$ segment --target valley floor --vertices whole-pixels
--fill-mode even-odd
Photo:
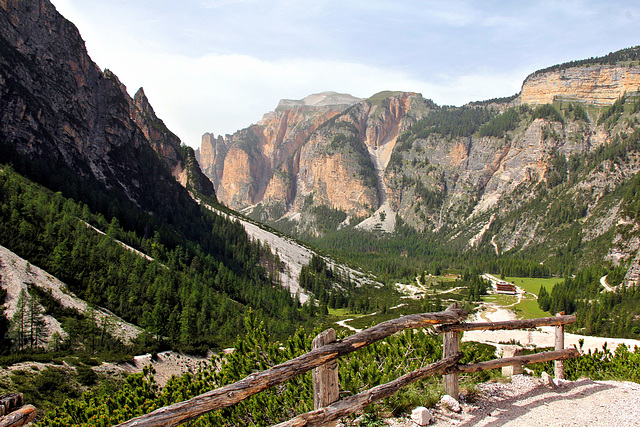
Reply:
[[[540,327],[533,330],[475,331],[468,331],[463,334],[462,341],[472,341],[486,343],[500,347],[500,343],[519,342],[522,346],[551,347],[555,346],[555,327]],[[565,347],[575,347],[580,349],[584,352],[599,350],[606,344],[608,349],[613,350],[623,343],[632,350],[636,346],[640,347],[640,340],[588,336],[569,333],[565,333]],[[484,309],[477,313],[470,321],[472,322],[499,321],[516,319],[516,315],[511,310],[492,304],[485,304]],[[583,339],[582,348],[579,344]]]

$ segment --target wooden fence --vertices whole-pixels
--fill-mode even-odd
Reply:
[[[11,393],[6,395],[0,396],[0,427],[20,427],[33,421],[36,417],[37,413],[36,408],[32,405],[23,405],[23,393]]]
[[[446,393],[458,399],[458,375],[464,372],[476,372],[508,366],[521,366],[527,364],[556,360],[556,378],[564,378],[563,360],[580,355],[576,349],[564,349],[563,325],[575,322],[575,316],[560,315],[547,318],[501,322],[473,323],[459,323],[467,318],[467,312],[454,305],[441,312],[410,315],[384,322],[339,341],[335,340],[335,331],[329,329],[314,339],[312,351],[264,371],[252,374],[237,382],[205,393],[188,400],[158,409],[148,414],[127,421],[117,426],[175,426],[194,419],[208,412],[231,406],[263,390],[270,388],[313,369],[314,395],[314,410],[277,425],[276,427],[331,426],[339,419],[355,412],[374,402],[390,396],[409,384],[432,375],[443,374]],[[378,386],[342,400],[338,400],[337,359],[360,348],[381,340],[397,332],[407,329],[423,328],[435,325],[437,331],[444,334],[444,354],[441,360],[402,376],[393,381]],[[545,325],[556,326],[556,350],[523,356],[510,357],[466,365],[458,363],[462,356],[459,350],[459,336],[462,331],[477,330],[526,329]]]

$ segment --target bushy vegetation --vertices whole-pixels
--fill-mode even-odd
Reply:
[[[312,337],[299,330],[284,342],[270,341],[265,328],[250,316],[246,320],[247,337],[236,340],[234,352],[223,357],[215,356],[212,363],[221,365],[219,369],[209,367],[180,377],[173,377],[162,390],[155,383],[152,370],[130,376],[122,388],[105,395],[99,390],[91,391],[51,411],[40,423],[45,426],[77,425],[81,426],[112,425],[149,412],[156,409],[235,382],[256,371],[267,369],[309,351]],[[422,331],[406,331],[366,347],[339,359],[340,397],[344,398],[391,380],[442,358],[442,341],[438,337]],[[281,385],[258,394],[234,406],[210,413],[192,422],[193,426],[237,426],[248,425],[265,426],[284,421],[298,414],[311,410],[313,406],[311,375],[307,373]],[[586,375],[595,379],[608,379],[640,381],[640,349],[631,350],[621,345],[615,352],[605,349],[565,361],[566,379],[575,380]],[[433,406],[442,394],[440,375],[415,383],[391,397],[367,407],[365,411],[373,421],[378,414],[405,414],[416,406]],[[475,343],[462,343],[461,347],[464,357],[461,363],[474,363],[494,359],[494,347]],[[487,371],[462,377],[463,388],[472,388],[475,383],[490,379],[498,371]],[[553,371],[553,362],[530,365],[537,373]]]
[[[606,380],[629,381],[640,383],[640,348],[636,347],[631,349],[623,344],[612,351],[605,345],[599,350],[585,352],[579,357],[565,360],[565,376],[567,380],[574,381],[587,377],[593,380]],[[529,366],[537,374],[544,372],[548,373],[553,372],[554,368],[553,362],[543,362],[545,363],[533,364]]]
[[[79,400],[71,400],[49,414],[41,423],[46,426],[76,425],[81,426],[112,425],[153,410],[235,382],[254,372],[267,369],[309,351],[313,336],[299,330],[284,342],[271,341],[263,325],[256,322],[255,317],[247,316],[246,323],[247,336],[234,342],[234,352],[223,357],[215,356],[212,364],[220,364],[220,369],[208,368],[170,380],[164,388],[159,389],[152,378],[152,373],[130,375],[122,389],[106,396],[95,392],[86,393]],[[339,359],[340,395],[344,398],[389,381],[442,358],[442,342],[437,337],[424,332],[408,330],[366,347]],[[258,394],[234,406],[210,413],[193,422],[193,426],[240,426],[247,425],[266,426],[283,421],[313,408],[311,374],[307,373],[281,385]],[[415,383],[392,397],[368,407],[367,412],[374,413],[382,412],[403,413],[419,405],[431,406],[440,398],[440,376]],[[464,363],[492,360],[494,347],[463,342],[461,349],[465,353]],[[467,382],[486,380],[491,375],[485,372],[467,377]]]

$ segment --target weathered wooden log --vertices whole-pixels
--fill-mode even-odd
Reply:
[[[312,373],[314,409],[319,409],[330,405],[339,399],[338,361],[334,360],[313,369]],[[331,328],[324,331],[314,338],[312,342],[312,349],[318,348],[336,341],[335,329]],[[336,422],[326,423],[326,427],[335,427]]]
[[[0,419],[0,427],[17,427],[22,426],[33,421],[37,417],[37,412],[36,408],[32,405],[26,405]]]
[[[322,426],[329,422],[334,421],[351,414],[361,409],[374,402],[393,395],[401,389],[414,382],[432,375],[445,372],[453,367],[463,357],[462,353],[459,353],[402,376],[393,381],[373,388],[342,400],[327,407],[315,410],[298,416],[292,419],[276,425],[275,427],[285,427]]]
[[[440,312],[410,315],[384,322],[348,337],[343,340],[313,350],[305,354],[264,371],[252,374],[233,384],[202,394],[191,399],[158,409],[148,414],[130,420],[118,426],[175,426],[196,418],[208,412],[233,405],[261,391],[274,386],[360,348],[380,340],[404,329],[419,328],[437,324],[457,322],[467,317],[467,311],[459,309]]]
[[[562,315],[562,316],[533,319],[527,319],[507,321],[474,323],[450,324],[440,325],[435,328],[438,332],[461,331],[484,330],[500,330],[523,329],[527,329],[542,326],[554,326],[575,323],[576,319],[574,315]]]
[[[11,393],[1,396],[0,397],[0,416],[3,416],[22,406],[23,404],[23,393]]]
[[[459,365],[451,370],[457,372],[463,372],[467,373],[484,371],[486,370],[500,368],[504,366],[515,365],[527,365],[525,364],[544,362],[554,360],[564,360],[569,358],[578,357],[580,354],[578,350],[574,348],[568,349],[550,351],[527,355],[496,359],[489,361],[465,365]]]

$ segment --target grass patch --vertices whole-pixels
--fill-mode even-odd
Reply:
[[[503,306],[512,305],[518,301],[518,298],[516,296],[503,294],[490,294],[490,295],[483,297],[483,301],[498,304],[496,305]]]
[[[551,316],[549,312],[546,312],[539,308],[536,298],[525,298],[521,302],[513,307],[518,316],[524,319],[531,319]]]
[[[507,277],[506,280],[525,290],[530,293],[538,295],[540,289],[543,284],[549,293],[554,285],[564,280],[559,278],[534,278],[512,277]]]
[[[349,317],[357,317],[362,315],[360,314],[350,314],[348,308],[328,308],[329,315],[332,316],[344,318]]]

